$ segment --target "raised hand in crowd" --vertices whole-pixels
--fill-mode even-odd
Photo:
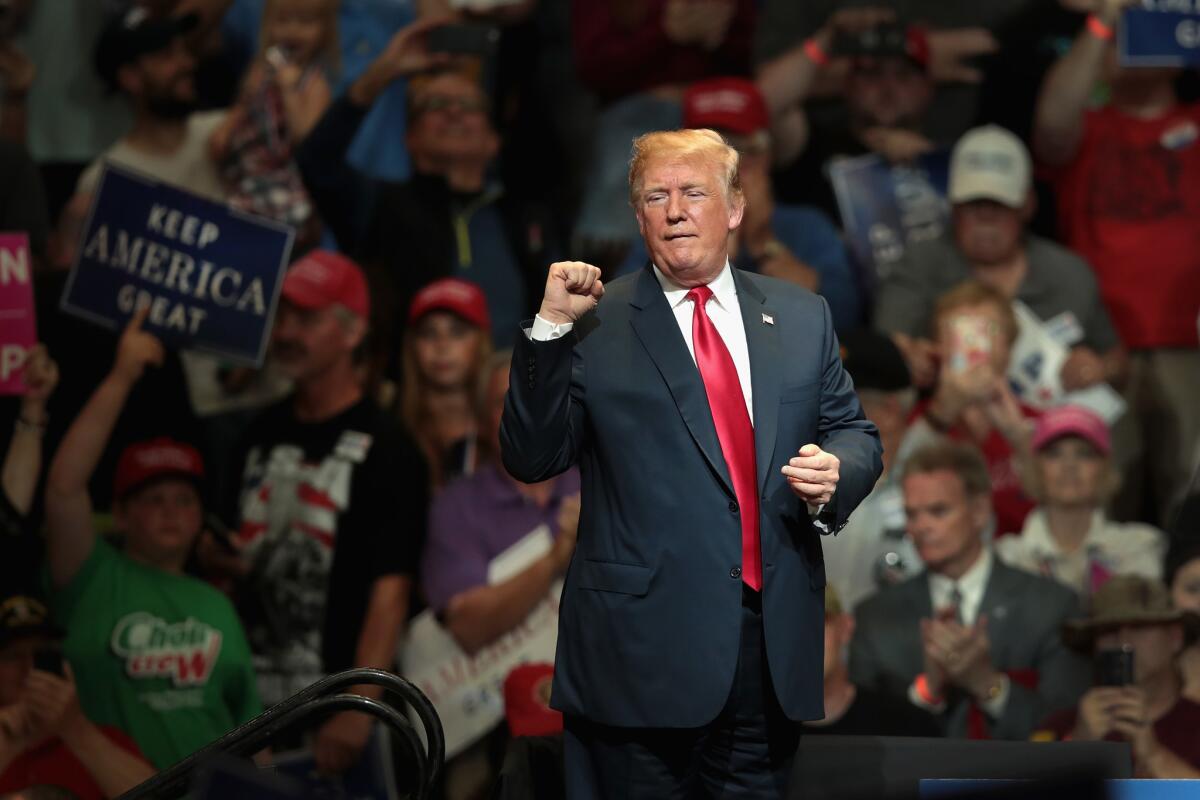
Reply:
[[[911,162],[920,156],[935,149],[934,143],[921,133],[904,129],[875,127],[865,130],[862,135],[863,143],[890,162],[899,164]]]
[[[165,357],[164,348],[157,338],[141,329],[150,309],[144,307],[132,317],[119,341],[113,368],[97,389],[69,428],[51,465],[47,481],[47,555],[52,584],[57,588],[67,586],[92,552],[96,534],[92,521],[92,503],[87,487],[130,392],[148,367],[161,365]]]
[[[1103,382],[1106,378],[1108,371],[1105,359],[1090,348],[1080,346],[1072,349],[1068,357],[1061,368],[1060,377],[1063,388],[1067,391],[1076,391]]]
[[[914,386],[925,389],[934,386],[938,376],[939,355],[937,345],[929,339],[922,337],[915,337],[899,332],[891,334],[893,341],[900,352],[909,370]]]
[[[423,18],[397,31],[384,49],[347,91],[349,99],[357,106],[369,107],[389,85],[396,80],[451,63],[453,59],[449,54],[432,51],[428,45],[428,35],[431,31],[449,24],[453,18],[441,16]]]
[[[736,3],[732,0],[668,0],[663,11],[662,27],[668,38],[677,45],[695,45],[709,51],[716,50],[724,41],[736,11]]]
[[[982,70],[970,64],[971,60],[994,53],[1000,48],[997,40],[987,29],[979,27],[967,27],[928,31],[930,57],[930,75],[938,83],[979,83],[983,78]]]
[[[1076,725],[1070,736],[1074,740],[1087,741],[1097,741],[1102,739],[1115,729],[1119,715],[1129,719],[1140,719],[1144,714],[1144,706],[1141,690],[1135,687],[1098,686],[1091,689],[1082,697],[1079,705]]]
[[[38,344],[28,352],[24,376],[26,390],[5,459],[0,480],[7,497],[17,511],[24,515],[31,509],[42,466],[42,439],[48,420],[45,404],[57,385],[59,376],[57,365],[50,357],[44,345]]]
[[[742,223],[736,231],[730,246],[730,252],[746,252],[759,261],[761,274],[795,283],[816,293],[820,288],[820,275],[816,270],[798,258],[778,240],[772,225],[775,205],[765,156],[755,158],[743,157],[740,177],[745,203],[745,210]]]

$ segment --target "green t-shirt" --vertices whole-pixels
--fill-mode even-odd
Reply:
[[[227,597],[198,579],[164,572],[131,560],[99,537],[91,554],[71,583],[51,596],[55,620],[68,632],[63,648],[75,675],[82,708],[93,723],[113,725],[128,733],[155,767],[166,768],[261,712],[261,707],[249,650],[240,621]]]

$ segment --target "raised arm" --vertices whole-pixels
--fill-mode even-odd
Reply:
[[[53,585],[58,589],[69,584],[92,552],[95,536],[91,517],[93,509],[88,490],[88,482],[105,448],[130,392],[148,365],[161,366],[165,354],[161,344],[155,337],[141,329],[149,309],[143,309],[132,318],[119,342],[115,364],[69,428],[51,464],[46,487],[46,531],[48,564]]]
[[[47,423],[46,402],[58,382],[58,368],[43,345],[39,344],[30,351],[24,375],[27,390],[21,402],[21,407],[0,476],[4,492],[16,511],[26,517],[30,512],[42,465],[42,439]]]
[[[604,291],[599,268],[580,262],[558,262],[550,266],[543,301],[529,336],[519,335],[514,350],[509,389],[501,422],[500,438],[502,461],[509,473],[522,482],[536,483],[562,473],[576,461],[583,426],[581,396],[583,389],[583,370],[574,351],[575,335],[569,330],[599,303]],[[543,325],[546,329],[561,326],[557,334],[541,332]]]
[[[1089,22],[1079,33],[1071,49],[1052,66],[1044,81],[1038,98],[1034,121],[1033,148],[1035,156],[1049,166],[1062,166],[1073,159],[1081,142],[1084,130],[1084,116],[1093,91],[1100,79],[1106,52],[1112,43],[1091,30],[1097,24],[1089,18]],[[1116,25],[1121,10],[1134,0],[1095,0],[1094,15],[1099,24],[1111,29]]]

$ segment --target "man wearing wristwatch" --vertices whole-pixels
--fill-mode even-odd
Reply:
[[[850,652],[850,679],[855,685],[901,697],[936,716],[946,736],[977,739],[1026,739],[1041,718],[1052,711],[1073,704],[1087,686],[1086,663],[1070,652],[1059,639],[1062,625],[1079,611],[1074,593],[1049,579],[1016,570],[997,559],[983,537],[991,512],[988,466],[973,445],[942,440],[915,452],[905,463],[901,477],[908,533],[927,569],[923,574],[880,591],[856,608],[856,628]]]

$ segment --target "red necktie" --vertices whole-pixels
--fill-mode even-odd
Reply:
[[[722,452],[731,477],[741,516],[742,540],[742,580],[753,589],[760,592],[762,585],[755,447],[753,430],[736,367],[729,351],[706,312],[706,303],[714,294],[706,285],[690,289],[688,296],[695,304],[692,332],[696,361],[702,378]]]

